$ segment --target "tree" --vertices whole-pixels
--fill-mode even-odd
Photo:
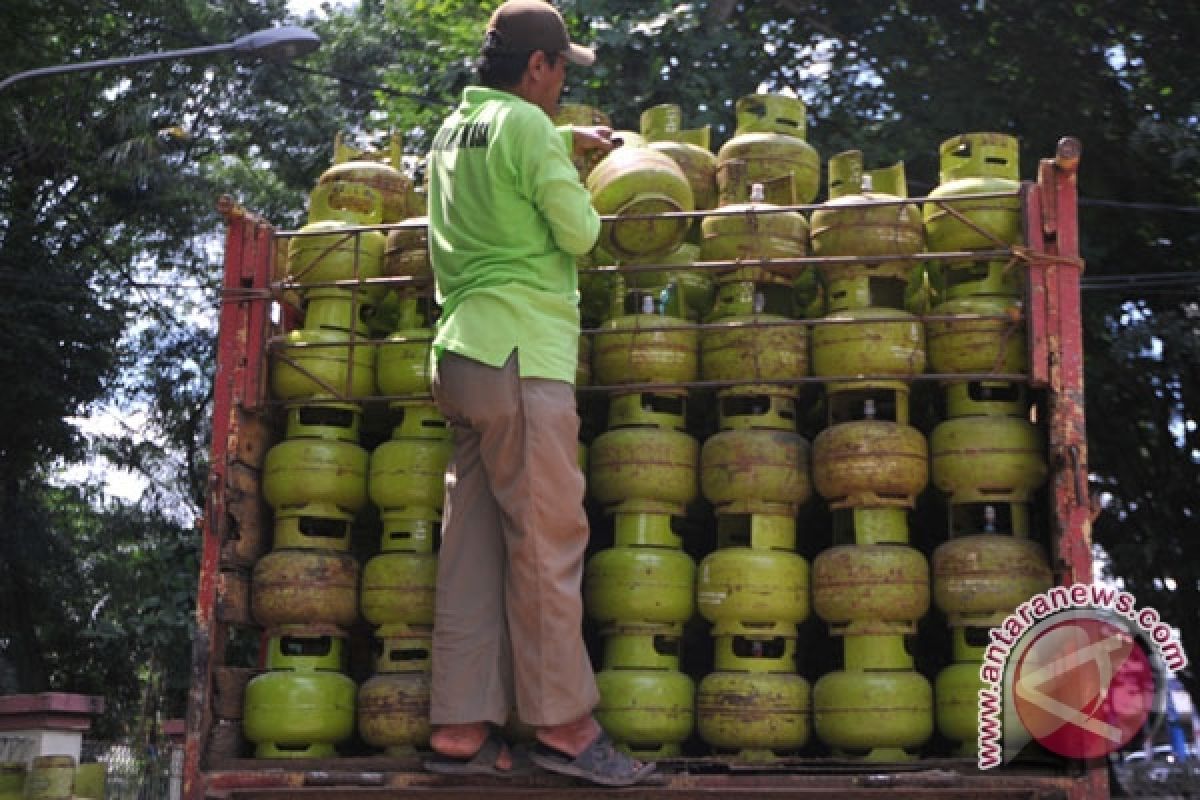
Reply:
[[[280,68],[177,62],[120,73],[105,71],[19,83],[7,90],[0,111],[0,317],[0,411],[7,420],[0,437],[0,605],[0,674],[7,690],[102,690],[114,699],[114,715],[152,672],[178,671],[188,628],[175,592],[158,597],[158,610],[138,608],[128,596],[115,600],[118,584],[128,592],[148,585],[139,565],[150,558],[169,580],[195,582],[191,519],[203,498],[212,330],[197,329],[192,319],[215,308],[219,258],[210,243],[220,224],[213,205],[218,190],[204,165],[222,153],[221,125],[237,114],[245,81]],[[0,55],[0,73],[229,40],[283,16],[282,1],[242,5],[239,15],[215,11],[205,3],[116,2],[38,3],[15,0],[7,5],[0,27],[10,45]],[[162,490],[142,508],[105,507],[93,492],[54,490],[49,478],[58,465],[85,458],[88,445],[72,421],[101,401],[115,402],[135,419],[142,408],[144,421],[109,441],[106,453],[153,476]],[[164,453],[188,463],[184,482],[161,468]],[[128,621],[115,623],[98,600],[104,590]],[[120,548],[106,556],[94,540]],[[62,604],[44,603],[65,593]]]
[[[105,696],[108,709],[96,727],[97,736],[147,735],[149,730],[134,731],[130,726],[147,724],[143,709],[177,717],[183,713],[182,699],[189,662],[195,575],[198,567],[196,537],[182,535],[178,522],[159,513],[149,512],[130,504],[103,500],[92,487],[55,488],[40,487],[18,510],[21,516],[11,521],[28,539],[20,561],[0,561],[0,584],[16,590],[5,592],[4,630],[11,630],[9,614],[21,614],[38,634],[33,638],[16,637],[8,654],[18,676],[41,675],[43,685],[0,683],[0,690],[63,689]]]
[[[239,64],[226,59],[183,61],[20,82],[5,92],[0,111],[0,355],[0,410],[9,421],[0,438],[0,627],[0,691],[103,690],[112,700],[105,728],[112,731],[137,695],[166,682],[171,713],[181,713],[189,629],[177,589],[196,585],[194,527],[205,495],[222,233],[215,200],[224,192],[289,228],[302,222],[306,193],[330,162],[335,132],[363,130],[373,106],[371,66],[382,52],[364,47],[374,16],[338,16],[319,24],[325,45],[303,65]],[[198,1],[98,0],[75,3],[15,1],[6,5],[0,30],[13,45],[0,54],[0,75],[45,66],[223,42],[285,18],[285,0],[259,0],[225,8]],[[61,465],[97,458],[143,476],[149,488],[136,505],[106,503],[94,488],[55,489],[53,476]],[[124,423],[105,435],[84,437],[75,420],[104,405]],[[143,571],[148,562],[163,574],[159,590]],[[43,602],[64,593],[79,600],[56,605]],[[118,549],[107,557],[99,541]]]

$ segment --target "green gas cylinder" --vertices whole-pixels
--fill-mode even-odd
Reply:
[[[341,673],[345,633],[334,628],[311,626],[285,626],[271,632],[266,663],[268,671],[253,678],[245,688],[243,727],[246,738],[256,744],[256,756],[260,758],[297,758],[330,757],[336,755],[335,745],[349,738],[354,731],[356,686],[353,680]]]
[[[806,140],[806,105],[799,98],[781,94],[761,93],[740,97],[735,105],[736,125],[734,135],[718,150],[718,164],[740,159],[748,164],[750,182],[767,182],[785,176],[789,178],[794,190],[793,203],[810,203],[816,198],[819,183],[820,165],[818,153]]]
[[[940,183],[930,194],[923,211],[927,241],[930,251],[941,252],[1002,248],[1019,242],[1021,233],[1019,187],[1018,140],[1002,133],[963,133],[940,144]],[[992,193],[1004,196],[963,199],[958,198]]]
[[[844,256],[875,257],[893,255],[911,255],[924,250],[924,227],[919,208],[915,204],[901,202],[907,195],[902,162],[884,170],[864,171],[862,151],[850,150],[830,158],[828,185],[830,199],[811,215],[813,254],[817,256]],[[913,265],[908,260],[866,262],[854,265],[869,276],[889,276],[907,280]],[[821,266],[826,283],[833,284],[846,276],[846,265],[840,263],[834,266]]]
[[[603,215],[630,216],[639,218],[603,222],[599,243],[606,251],[620,257],[667,253],[683,242],[691,221],[684,217],[655,217],[650,215],[672,212],[690,211],[694,209],[694,198],[687,176],[670,156],[648,147],[624,145],[609,152],[589,173],[586,184],[597,212]]]

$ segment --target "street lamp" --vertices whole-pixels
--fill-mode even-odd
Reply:
[[[38,68],[14,74],[0,81],[0,91],[24,79],[159,61],[187,58],[195,56],[222,53],[231,53],[236,57],[256,57],[279,62],[289,61],[313,51],[321,44],[317,34],[297,26],[282,26],[262,30],[243,35],[229,43],[132,56]]]

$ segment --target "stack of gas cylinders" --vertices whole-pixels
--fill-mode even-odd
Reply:
[[[938,730],[949,741],[974,746],[981,631],[1051,580],[1047,562],[1029,536],[1029,496],[1044,479],[1043,444],[1027,417],[1015,143],[1007,136],[968,134],[943,144],[941,182],[924,206],[908,200],[903,164],[864,170],[862,152],[852,150],[833,156],[828,169],[829,198],[807,218],[796,207],[816,198],[817,154],[804,142],[804,105],[793,98],[753,95],[737,102],[739,128],[713,160],[705,132],[683,130],[678,106],[658,106],[643,114],[640,134],[624,134],[624,151],[591,165],[587,180],[598,209],[611,216],[592,264],[616,265],[617,278],[594,285],[617,299],[592,332],[596,384],[607,387],[614,410],[631,401],[622,398],[623,384],[649,384],[647,415],[656,398],[671,396],[670,385],[688,386],[692,344],[685,331],[700,328],[700,378],[689,385],[710,393],[678,392],[678,406],[712,399],[716,431],[702,440],[699,472],[702,498],[712,510],[717,547],[699,561],[695,609],[712,626],[713,668],[696,686],[696,733],[712,750],[746,760],[803,751],[814,728],[818,739],[837,755],[886,762],[913,758]],[[927,555],[912,544],[908,519],[930,481],[947,495],[949,531],[955,537],[934,552],[933,583]],[[919,672],[913,648],[932,599],[951,626],[952,664],[937,681]],[[618,426],[626,436],[648,436],[624,463],[637,464],[642,485],[658,484],[676,462],[674,446],[652,445],[648,435],[633,433],[628,411],[610,413],[610,430],[595,441],[603,450]],[[841,651],[840,669],[825,673],[811,688],[795,667],[804,649],[822,645],[797,633],[812,607]],[[965,376],[944,384],[945,418],[928,440],[910,419],[911,387],[927,371]],[[832,544],[809,565],[796,553],[798,512],[814,487],[824,499],[832,525]],[[825,424],[809,445],[797,431],[799,389],[807,380],[820,380]],[[1006,593],[984,613],[965,608],[979,597],[978,579],[967,572],[990,560],[999,571],[989,579]],[[989,435],[1013,462],[1003,478],[1003,465],[979,461]],[[976,470],[1007,489],[969,490],[963,470]],[[593,497],[609,491],[594,462],[590,478]],[[671,437],[685,437],[684,415],[670,418]],[[589,598],[601,592],[599,571],[589,572]],[[988,532],[992,558],[971,538]],[[931,252],[956,256],[926,263],[918,255]],[[671,155],[679,174],[652,153]]]
[[[602,229],[598,258],[628,267],[612,280],[596,287],[606,299],[598,332],[591,338],[592,378],[609,388],[605,430],[595,438],[588,452],[588,494],[612,518],[614,547],[595,553],[587,563],[584,581],[585,608],[598,625],[603,642],[602,668],[596,675],[602,699],[595,713],[608,732],[629,751],[650,759],[680,755],[682,743],[691,736],[695,725],[694,682],[680,670],[684,625],[694,616],[696,564],[686,552],[677,526],[699,494],[699,442],[687,432],[688,384],[699,378],[699,334],[690,323],[685,286],[695,287],[703,304],[708,290],[704,280],[684,281],[685,268],[695,259],[696,246],[686,241],[692,220],[686,218],[642,219],[608,224]],[[623,145],[584,174],[598,209],[626,215],[686,211],[713,202],[714,160],[707,143],[707,132],[681,131],[679,107],[667,106],[643,114],[642,134],[620,133]]]
[[[809,564],[795,552],[797,535],[796,512],[811,495],[808,442],[796,431],[794,395],[786,386],[751,385],[718,391],[718,431],[705,440],[702,450],[702,488],[716,515],[717,548],[702,560],[697,588],[698,611],[710,622],[714,649],[714,671],[705,676],[697,690],[698,731],[702,739],[719,752],[734,753],[744,760],[757,760],[803,747],[810,734],[810,686],[796,671],[797,626],[809,615]],[[747,331],[745,346],[751,347],[755,331]]]
[[[601,697],[596,716],[622,748],[649,760],[709,753],[748,762],[818,752],[871,761],[902,761],[927,751],[971,753],[977,739],[978,670],[989,628],[1053,580],[1030,509],[1046,475],[1045,448],[1028,388],[1024,322],[1016,141],[1000,134],[964,134],[942,143],[940,184],[921,205],[909,199],[903,164],[867,170],[860,150],[841,152],[828,160],[828,199],[816,206],[821,163],[806,136],[806,109],[794,96],[758,94],[738,99],[735,134],[714,154],[708,127],[687,129],[679,105],[655,105],[609,155],[575,161],[604,222],[595,252],[579,260],[583,327],[577,383],[587,442],[579,444],[595,531],[612,536],[589,555],[582,586]],[[393,166],[343,153],[311,194],[308,225],[292,234],[277,284],[290,331],[274,343],[270,383],[287,428],[267,457],[263,494],[274,511],[274,548],[253,570],[253,611],[266,633],[266,670],[247,686],[244,726],[260,757],[327,756],[356,733],[366,747],[395,756],[426,745],[437,540],[451,442],[429,394],[429,352],[434,316],[423,206],[409,181]],[[369,625],[375,672],[357,688],[346,672],[346,652]],[[909,528],[929,484],[945,514],[947,536]],[[366,512],[378,512],[378,546],[355,559],[351,536]],[[950,626],[944,654],[915,653],[914,642],[929,640],[927,618]],[[606,125],[602,111],[570,105],[557,121]],[[368,450],[359,431],[373,414],[374,447]],[[938,375],[937,391],[918,396],[918,380]],[[938,408],[936,425],[913,409]],[[694,653],[698,626],[709,634]]]
[[[831,509],[834,545],[817,556],[813,566],[813,607],[842,645],[842,669],[822,675],[814,687],[814,721],[818,737],[838,753],[878,760],[901,760],[927,740],[934,724],[931,685],[915,668],[909,646],[930,603],[928,567],[923,555],[909,544],[908,514],[929,479],[925,437],[910,422],[910,382],[926,365],[924,330],[920,320],[904,309],[904,290],[911,265],[903,260],[880,260],[885,256],[910,255],[923,250],[923,232],[918,209],[907,201],[902,165],[864,173],[862,154],[853,150],[833,157],[829,165],[829,201],[811,214],[814,254],[853,259],[821,268],[830,311],[812,332],[813,373],[824,378],[827,425],[814,440],[813,462],[814,484]]]
[[[334,166],[324,172],[310,196],[308,223],[286,241],[286,256],[275,259],[282,319],[299,323],[274,344],[270,376],[272,397],[286,408],[284,438],[266,454],[262,493],[274,512],[273,550],[255,564],[251,585],[253,616],[267,631],[266,671],[248,682],[244,703],[244,732],[259,757],[316,757],[336,754],[335,746],[358,733],[367,744],[393,752],[428,741],[428,672],[435,570],[433,542],[440,516],[448,443],[446,427],[428,400],[429,331],[418,298],[426,291],[418,283],[428,272],[423,224],[393,225],[420,212],[419,197],[400,168],[398,142],[394,142],[390,161],[367,159],[338,141]],[[361,616],[375,628],[376,675],[360,687],[346,674],[351,633]],[[365,399],[388,397],[396,422],[393,438],[370,451],[361,444]],[[362,567],[352,551],[352,529],[371,501],[383,524],[379,552]],[[390,236],[378,226],[393,223]]]
[[[1045,441],[1030,417],[1032,411],[1025,384],[1012,378],[1028,372],[1026,340],[1020,314],[1023,298],[1022,272],[1014,258],[982,255],[1020,243],[1020,207],[1014,197],[943,202],[957,196],[1018,190],[1017,141],[1000,134],[965,134],[942,143],[940,184],[930,195],[924,213],[931,252],[964,253],[944,263],[947,301],[935,307],[928,325],[930,362],[934,372],[963,377],[945,384],[946,419],[933,430],[930,438],[933,483],[945,496],[950,538],[933,552],[934,599],[951,627],[954,662],[936,677],[937,726],[946,738],[959,742],[963,754],[973,753],[977,744],[979,669],[990,630],[1023,602],[1052,585],[1052,574],[1043,548],[1030,538],[1030,497],[1046,479]]]
[[[271,393],[285,404],[287,421],[284,439],[267,453],[263,478],[264,496],[274,511],[273,551],[255,564],[252,580],[252,606],[255,619],[269,631],[265,673],[250,681],[245,694],[244,731],[259,757],[307,757],[335,755],[334,745],[349,738],[354,730],[356,684],[345,673],[348,629],[358,619],[359,562],[349,553],[352,522],[367,503],[368,451],[359,444],[362,408],[355,400],[374,392],[374,353],[365,321],[371,307],[370,297],[355,284],[357,278],[379,276],[383,253],[383,234],[344,232],[357,223],[376,224],[382,220],[382,194],[373,188],[340,180],[320,184],[311,194],[309,223],[289,247],[287,266],[295,285],[304,325],[288,333],[271,366]]]
[[[702,490],[716,517],[716,548],[701,561],[697,592],[698,610],[711,625],[713,668],[697,687],[698,734],[714,751],[756,761],[804,747],[811,734],[810,685],[797,671],[798,626],[809,616],[809,564],[797,551],[797,512],[811,497],[809,442],[797,432],[795,380],[809,373],[806,328],[790,322],[795,313],[792,292],[796,267],[785,262],[807,254],[808,225],[802,214],[775,208],[811,201],[816,193],[817,154],[805,140],[804,104],[783,96],[750,96],[738,101],[736,134],[717,152],[718,207],[700,220],[702,261],[746,265],[715,269],[716,294],[702,334],[702,378],[714,388],[717,430],[705,439],[702,450]],[[757,261],[780,262],[776,265],[753,265]]]
[[[432,337],[426,303],[411,286],[392,298],[391,332],[378,347],[377,374],[379,394],[386,399],[393,426],[390,438],[376,446],[371,455],[368,482],[370,500],[379,511],[381,529],[379,551],[364,564],[361,594],[362,617],[376,627],[376,674],[361,686],[358,697],[358,726],[363,742],[394,755],[427,744],[430,730],[428,719],[432,638],[437,567],[435,547],[442,514],[445,474],[453,449],[447,424],[430,399],[430,348]],[[428,275],[427,248],[422,228],[403,228],[390,231],[387,274],[415,278]]]
[[[608,731],[631,751],[649,757],[678,755],[694,724],[693,682],[679,670],[683,626],[693,615],[696,568],[674,526],[698,495],[699,442],[686,432],[687,389],[669,388],[696,380],[698,373],[698,332],[667,309],[674,302],[669,295],[639,290],[625,294],[635,309],[616,308],[593,344],[593,375],[599,383],[613,387],[608,406],[607,429],[593,440],[588,455],[589,494],[613,519],[615,546],[592,555],[585,569],[584,596],[587,613],[598,622],[604,642],[603,669],[596,675],[602,698],[595,714]]]

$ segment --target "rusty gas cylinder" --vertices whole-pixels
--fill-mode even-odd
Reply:
[[[323,624],[350,626],[358,617],[358,585],[359,567],[355,558],[347,553],[317,550],[285,549],[272,551],[255,564],[252,580],[252,609],[256,621],[265,628],[286,624]]]

